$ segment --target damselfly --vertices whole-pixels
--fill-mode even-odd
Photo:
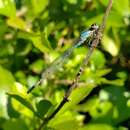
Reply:
[[[80,47],[78,46],[82,45],[86,40],[90,48],[91,46],[91,42],[96,34],[96,32],[99,28],[99,26],[95,24],[92,24],[90,28],[85,30],[86,31],[81,32],[81,34],[79,38],[75,44],[70,48],[61,55],[63,56],[61,56],[55,60],[54,61],[50,66],[50,67],[47,68],[42,74],[42,76],[40,80],[35,84],[28,89],[27,93],[30,93],[36,86],[40,85],[43,80],[47,78],[52,74],[57,71],[60,67],[62,67],[65,62],[69,57],[75,48]]]

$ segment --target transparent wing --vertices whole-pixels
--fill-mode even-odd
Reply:
[[[75,44],[70,48],[61,55],[63,56],[61,56],[55,60],[54,61],[50,66],[50,67],[47,68],[42,74],[42,76],[40,80],[34,85],[28,89],[27,93],[29,93],[37,86],[45,79],[47,78],[54,73],[61,67],[62,67],[65,62],[69,57],[75,48],[79,47],[80,45],[84,43],[85,40],[89,37],[90,37],[91,34],[90,31],[85,31],[81,34],[80,39],[75,43],[77,44]]]

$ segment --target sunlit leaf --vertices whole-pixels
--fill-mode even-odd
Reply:
[[[119,0],[114,0],[113,3],[113,8],[114,8],[118,11],[124,16],[128,16],[130,13],[130,5],[129,7],[130,1],[128,0],[123,0],[125,1]]]
[[[109,69],[98,69],[100,70],[96,70],[96,76],[103,76],[111,72],[113,70]]]
[[[91,58],[91,61],[94,65],[96,69],[98,68],[102,68],[105,64],[106,61],[104,56],[102,52],[98,50],[95,50]],[[98,60],[97,61],[97,59],[98,59]]]
[[[77,2],[77,0],[67,0],[68,2],[68,3],[72,4],[76,4]]]
[[[107,21],[107,24],[106,28],[110,26],[111,27],[121,27],[125,26],[125,23],[123,21],[123,17],[119,14],[120,13],[112,10]],[[116,17],[115,18],[115,16],[116,16]]]
[[[97,99],[97,103],[96,101],[93,107],[92,105],[92,111],[90,108],[89,111],[90,114],[94,119],[102,117],[100,118],[104,117],[103,116],[108,114],[111,110],[113,106],[112,103],[108,101],[102,102],[101,101]],[[111,114],[109,118],[108,116],[108,119],[113,116]],[[105,120],[104,121],[105,123]]]
[[[71,112],[67,112],[65,113],[60,115],[59,118],[57,118],[49,123],[49,127],[50,126],[55,129],[58,130],[62,130],[60,129],[65,130],[71,129],[72,130],[77,130],[78,128],[78,121],[77,121],[75,117],[74,119],[74,114],[70,113]]]
[[[98,101],[99,100],[95,97],[91,97],[93,98],[88,99],[88,101],[84,103],[79,105],[79,104],[75,107],[77,107],[76,110],[84,112],[89,112],[87,111],[92,110],[95,105]]]
[[[77,104],[84,98],[93,90],[94,86],[94,84],[88,84],[88,85],[81,87],[79,87],[73,91],[69,99],[70,101],[66,103],[63,107],[59,112],[58,115],[59,115],[72,108]]]
[[[27,100],[20,96],[19,95],[11,94],[8,93],[9,97],[16,99],[18,101],[23,105],[29,109],[33,112],[35,113],[35,109],[33,107]]]
[[[117,73],[117,77],[118,77],[122,79],[127,79],[127,72],[123,71],[121,71]]]
[[[48,46],[48,44],[49,44],[47,39],[44,35],[43,37],[38,33],[24,32],[20,31],[18,34],[18,37],[24,39],[26,39],[32,41],[33,46],[38,49],[43,53],[47,52],[51,52],[52,50],[51,51],[49,47]]]
[[[12,94],[16,94],[21,96],[22,97],[27,97],[27,92],[26,94],[27,89],[26,86],[25,86],[18,82],[16,82],[15,81],[12,91],[13,89]]]
[[[37,14],[43,11],[44,11],[44,10],[48,4],[49,1],[47,0],[31,0],[32,6],[35,14]]]
[[[7,19],[7,24],[12,27],[16,29],[19,29],[24,31],[31,32],[31,30],[28,24],[22,19],[18,17],[13,17],[15,18],[11,18]]]
[[[124,84],[124,79],[121,79],[109,80],[102,78],[102,83],[110,84],[119,86],[123,86]]]
[[[11,89],[13,87],[14,83],[14,78],[10,71],[9,71],[1,66],[0,67],[0,75],[1,73],[0,78],[0,82],[1,80],[0,85],[0,90],[3,91],[7,91]]]
[[[44,61],[40,59],[34,62],[34,63],[30,65],[30,68],[33,72],[38,73],[42,72],[44,67]]]
[[[117,56],[119,52],[119,49],[115,42],[109,37],[105,35],[103,38],[103,40],[102,44],[105,50],[109,52],[112,56]]]
[[[9,91],[11,92],[14,84],[14,78],[10,71],[7,70],[1,66],[0,67],[0,115],[4,117],[7,117],[6,105],[7,103],[7,97],[5,93]]]
[[[15,4],[14,0],[0,0],[0,14],[10,17],[15,17],[16,15],[16,11]]]
[[[8,97],[8,101],[7,108],[8,114],[10,118],[18,118],[20,115],[20,113],[14,109],[13,105],[12,104],[11,99],[12,98]]]
[[[104,124],[89,124],[84,127],[79,129],[80,130],[105,130],[103,129],[108,130],[115,130],[115,128],[110,125]]]
[[[32,37],[31,40],[33,41],[33,45],[37,48],[42,52],[44,53],[49,51],[49,48],[46,47],[42,41],[42,38],[40,37]],[[45,41],[44,40],[44,42],[45,42]]]

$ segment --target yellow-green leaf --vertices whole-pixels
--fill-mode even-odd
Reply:
[[[14,0],[0,0],[0,14],[4,15],[8,17],[15,17],[16,15],[16,11],[15,4]]]
[[[22,19],[18,17],[13,17],[15,18],[11,18],[7,19],[7,23],[9,27],[10,26],[14,28],[19,29],[24,31],[31,32],[31,30],[27,23]]]
[[[31,1],[32,3],[33,9],[35,14],[37,14],[44,10],[45,8],[48,4],[48,0],[33,0]]]
[[[111,54],[113,56],[117,56],[119,52],[119,48],[118,47],[114,41],[115,40],[113,40],[109,37],[105,35],[104,35],[103,39],[102,42],[103,40],[102,44],[105,50]]]

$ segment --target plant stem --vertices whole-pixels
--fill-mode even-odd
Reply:
[[[89,50],[82,64],[81,65],[79,70],[73,81],[69,86],[69,90],[67,91],[66,92],[64,97],[60,104],[58,106],[52,114],[46,118],[39,127],[38,130],[41,130],[44,125],[48,123],[48,121],[50,121],[59,111],[64,105],[65,103],[69,101],[69,97],[72,92],[77,86],[77,84],[80,79],[81,74],[83,73],[84,69],[88,63],[92,54],[94,50],[97,46],[98,45],[100,40],[101,40],[102,36],[103,33],[105,28],[107,19],[111,9],[112,5],[112,0],[109,0],[109,2],[104,16],[101,24],[97,32],[96,31],[96,35],[92,41],[91,45],[92,45]]]

